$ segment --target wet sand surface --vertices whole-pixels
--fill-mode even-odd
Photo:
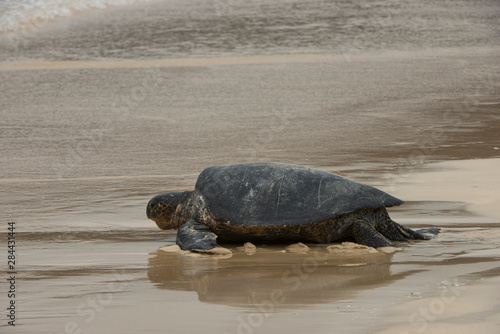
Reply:
[[[22,68],[3,63],[0,72],[1,109],[0,200],[3,225],[16,221],[18,262],[17,327],[10,328],[2,321],[2,332],[99,333],[283,333],[298,332],[331,333],[419,333],[468,332],[472,329],[485,333],[499,333],[500,215],[499,203],[500,131],[499,49],[431,50],[358,56],[267,60],[262,58],[195,64],[154,63],[104,67],[97,62],[85,65],[59,62],[55,69],[42,65]],[[441,227],[441,234],[433,240],[396,245],[403,250],[389,254],[345,247],[333,252],[324,245],[308,245],[309,249],[257,245],[256,253],[246,252],[241,245],[226,245],[234,251],[231,258],[196,257],[160,249],[175,244],[175,233],[158,230],[144,215],[148,199],[164,191],[192,189],[199,171],[210,165],[252,161],[273,161],[299,164],[334,172],[377,187],[405,200],[407,204],[390,210],[391,218],[411,228]]]

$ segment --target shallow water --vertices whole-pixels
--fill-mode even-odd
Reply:
[[[0,33],[10,27],[17,27],[13,33],[5,33],[3,42],[0,34],[0,60],[16,60],[20,58],[63,60],[116,59],[147,59],[298,54],[351,54],[390,50],[422,50],[428,48],[478,47],[498,45],[500,4],[494,0],[457,1],[453,0],[402,0],[380,1],[340,0],[335,1],[291,0],[255,1],[195,0],[181,1],[177,0],[131,1],[132,5],[111,7],[107,10],[81,10],[71,17],[56,18],[57,12],[74,13],[79,3],[90,2],[101,5],[124,2],[119,0],[48,1],[45,9],[38,13],[33,5],[7,7],[15,0],[8,0],[0,9],[6,19],[0,21]]]
[[[500,221],[497,169],[500,165],[500,91],[497,6],[496,1],[444,2],[426,1],[355,2],[275,1],[264,9],[232,1],[224,12],[215,13],[216,2],[155,2],[83,12],[36,28],[34,32],[0,37],[0,106],[0,217],[4,231],[0,235],[3,244],[9,221],[16,221],[17,261],[16,328],[1,321],[2,331],[21,333],[45,332],[120,333],[155,332],[184,333],[287,333],[300,331],[366,333],[410,333],[427,332],[480,328],[483,333],[498,333],[498,293]],[[149,198],[164,191],[192,189],[198,173],[209,165],[252,161],[272,161],[299,164],[337,173],[377,187],[406,201],[405,205],[390,210],[391,218],[411,228],[441,227],[441,234],[433,240],[398,245],[403,250],[389,255],[346,251],[331,254],[324,245],[311,245],[308,253],[292,253],[283,246],[257,246],[257,252],[250,256],[237,245],[228,245],[234,253],[231,259],[196,257],[160,250],[175,243],[175,231],[160,231],[144,214]],[[322,5],[343,9],[333,16]],[[386,20],[388,13],[397,13],[395,20]],[[427,316],[418,313],[422,307],[430,312]],[[7,292],[7,284],[2,280],[0,289]]]

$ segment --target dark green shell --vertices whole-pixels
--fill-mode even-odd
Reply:
[[[325,171],[294,165],[271,163],[250,163],[221,166],[215,166],[207,168],[200,174],[194,191],[202,195],[212,216],[216,219],[237,226],[276,226],[303,225],[328,220],[360,209],[396,206],[405,202],[380,190]]]

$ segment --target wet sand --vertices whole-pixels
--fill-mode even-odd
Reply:
[[[500,109],[498,49],[441,50],[345,57],[257,60],[174,65],[168,62],[149,65],[83,66],[61,62],[54,68],[42,64],[21,69],[1,64],[0,77],[2,131],[0,197],[3,224],[16,221],[19,263],[16,328],[10,328],[1,322],[2,332],[30,333],[35,332],[130,333],[144,332],[195,333],[284,333],[310,331],[317,333],[433,333],[480,328],[482,333],[498,333],[500,250],[500,217],[498,188]],[[144,216],[148,198],[162,191],[191,189],[199,172],[208,165],[250,161],[273,161],[299,164],[331,171],[380,188],[406,201],[406,205],[389,210],[393,219],[409,227],[441,227],[443,232],[434,240],[398,245],[403,251],[388,254],[349,250],[330,252],[325,245],[311,245],[308,252],[294,252],[284,246],[257,245],[256,254],[248,254],[238,245],[226,245],[234,251],[232,258],[193,257],[160,249],[175,244],[175,233],[160,231]]]

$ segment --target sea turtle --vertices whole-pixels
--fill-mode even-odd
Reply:
[[[385,207],[399,206],[405,202],[380,190],[325,171],[301,166],[277,163],[246,163],[209,167],[202,171],[197,180],[194,191],[173,192],[157,195],[150,200],[147,206],[147,217],[155,222],[160,229],[178,229],[176,243],[184,250],[207,252],[219,247],[216,241],[231,243],[246,242],[268,243],[301,242],[329,243],[337,240],[352,239],[361,244],[373,247],[393,246],[393,241],[406,241],[406,238],[426,240],[432,238],[423,232],[436,234],[439,229],[433,229],[414,231],[391,220]]]

